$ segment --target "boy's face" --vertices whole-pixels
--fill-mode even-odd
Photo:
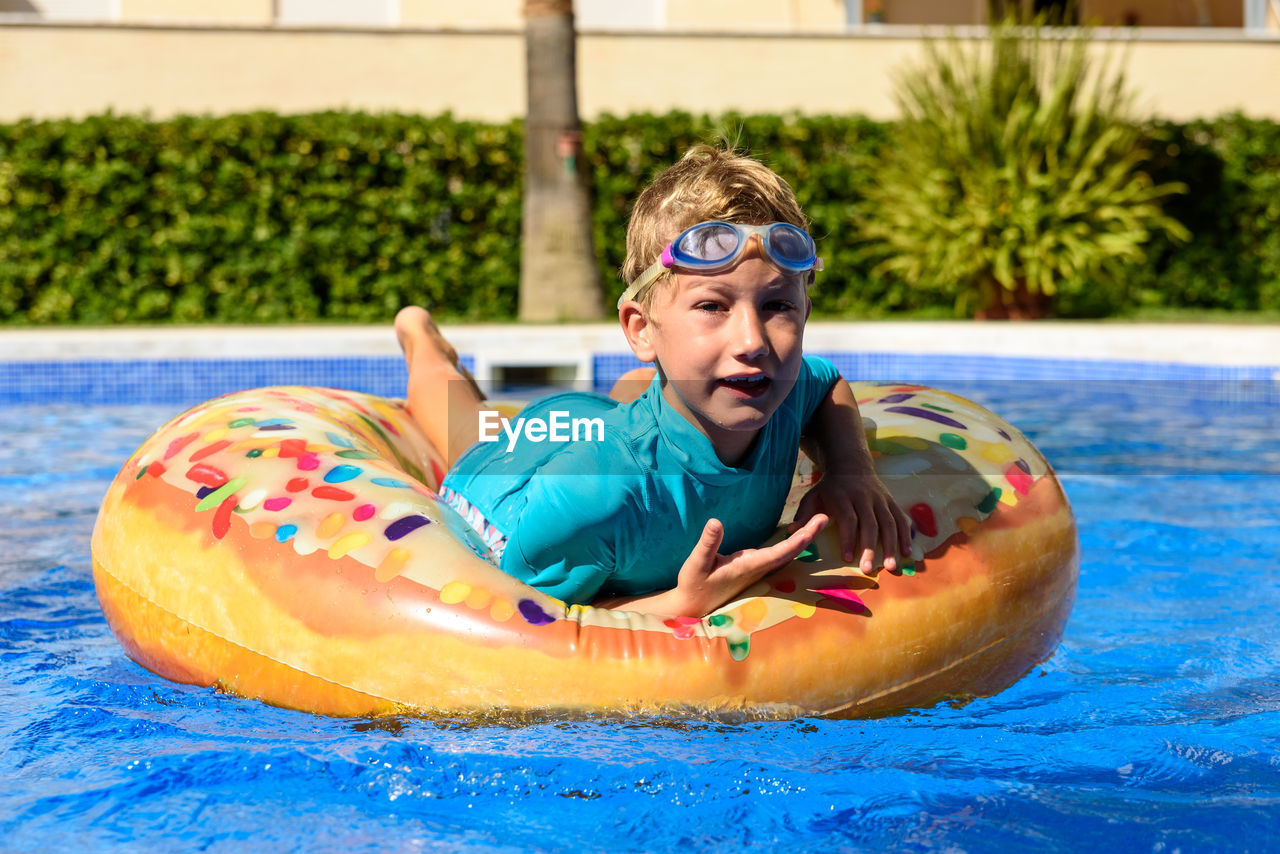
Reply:
[[[663,394],[668,403],[710,438],[721,460],[730,465],[739,462],[758,433],[794,387],[801,365],[803,331],[810,307],[802,275],[785,274],[762,257],[755,239],[738,264],[729,270],[713,274],[676,272],[674,284],[655,294],[649,317],[646,321],[637,310],[628,315],[624,304],[623,324],[639,359],[657,362],[663,378]]]

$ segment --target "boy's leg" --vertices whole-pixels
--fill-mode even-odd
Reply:
[[[619,377],[609,392],[609,398],[624,403],[630,402],[640,397],[649,387],[656,372],[655,368],[643,367],[630,370]]]
[[[444,337],[427,311],[412,305],[403,309],[396,315],[395,328],[397,338],[405,354],[409,374],[407,398],[410,413],[432,443],[445,457],[450,469],[464,451],[477,441],[479,434],[479,412],[484,409],[483,396],[471,378],[458,364],[457,353]]]

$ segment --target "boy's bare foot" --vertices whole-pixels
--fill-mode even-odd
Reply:
[[[437,356],[456,369],[460,376],[467,380],[480,401],[486,399],[470,372],[460,363],[456,349],[448,342],[427,310],[418,306],[407,306],[397,313],[394,323],[395,334],[411,369],[416,353],[423,352],[423,348],[430,348]]]

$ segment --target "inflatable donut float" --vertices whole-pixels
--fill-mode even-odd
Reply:
[[[443,475],[441,458],[398,401],[326,388],[276,387],[228,395],[196,407],[163,426],[130,458],[108,489],[92,538],[94,580],[104,615],[130,657],[158,675],[292,708],[331,715],[626,713],[785,716],[866,714],[999,691],[1053,653],[1073,602],[1080,560],[1075,521],[1061,486],[1043,457],[1015,428],[970,401],[919,386],[853,384],[880,475],[916,525],[917,559],[896,571],[867,574],[841,563],[835,533],[827,531],[799,558],[705,618],[672,618],[565,604],[496,570],[481,539],[435,492]],[[788,510],[816,477],[801,461]]]

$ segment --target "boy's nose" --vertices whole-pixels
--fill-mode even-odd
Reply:
[[[736,313],[734,328],[734,345],[738,358],[749,360],[765,355],[768,351],[768,343],[765,333],[763,316],[753,307],[746,307]]]

